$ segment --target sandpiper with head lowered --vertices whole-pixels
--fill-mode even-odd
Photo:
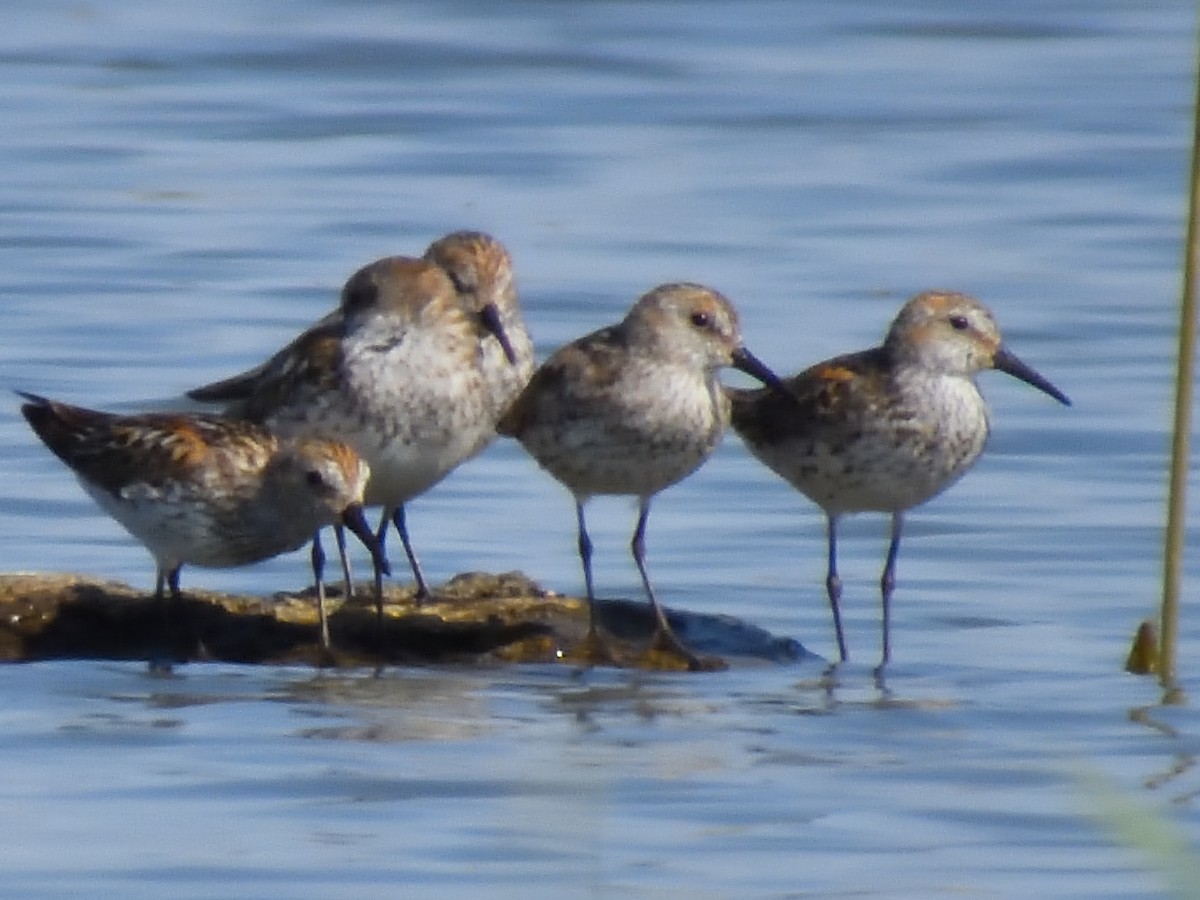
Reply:
[[[326,440],[281,438],[259,425],[212,416],[175,414],[113,415],[24,394],[23,415],[43,443],[70,468],[95,502],[149,550],[157,564],[156,597],[162,602],[164,587],[170,590],[173,606],[178,604],[180,569],[184,564],[216,568],[246,565],[298,548],[327,526],[339,522],[358,534],[382,566],[386,566],[375,537],[364,521],[362,505],[369,472],[367,464],[346,444]],[[329,644],[323,589],[323,557],[316,542],[311,563],[318,593],[322,643]]]

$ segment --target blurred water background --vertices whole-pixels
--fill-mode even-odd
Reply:
[[[15,0],[0,7],[0,384],[96,407],[130,410],[256,363],[332,306],[344,277],[376,256],[419,252],[443,231],[489,229],[511,248],[539,354],[620,316],[637,295],[663,280],[701,280],[736,300],[750,349],[782,373],[877,341],[904,298],[925,287],[968,290],[992,305],[1013,349],[1074,398],[1071,410],[998,373],[980,379],[995,413],[988,455],[958,487],[910,516],[895,599],[894,662],[885,692],[872,685],[886,522],[869,515],[847,522],[841,551],[851,663],[832,692],[819,687],[820,662],[739,667],[717,676],[651,675],[552,667],[391,669],[379,674],[192,664],[163,680],[136,663],[57,662],[0,669],[1,896],[185,897],[1162,897],[1163,876],[1094,819],[1099,799],[1078,777],[1098,773],[1198,844],[1198,721],[1192,704],[1162,706],[1157,684],[1120,671],[1130,634],[1157,601],[1171,374],[1195,52],[1192,4],[1098,0],[759,2],[290,2],[163,4],[139,0],[46,4]],[[649,565],[667,605],[736,616],[830,654],[820,513],[751,459],[732,435],[705,470],[658,498],[648,534]],[[409,522],[429,576],[520,569],[555,591],[581,590],[570,496],[505,441],[411,505]],[[150,557],[98,511],[24,425],[14,399],[0,410],[0,570],[73,570],[153,586]],[[633,504],[601,499],[590,511],[598,587],[605,596],[641,596],[627,548]],[[238,571],[185,571],[185,584],[264,593],[305,583],[306,559],[301,553]],[[1197,690],[1196,562],[1188,560],[1180,673],[1185,694]]]

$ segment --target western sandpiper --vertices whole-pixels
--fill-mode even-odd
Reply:
[[[214,416],[177,414],[115,415],[60,403],[22,392],[27,402],[20,410],[42,442],[70,468],[91,498],[150,551],[157,564],[156,597],[161,603],[165,586],[178,605],[180,568],[185,564],[206,567],[233,567],[259,561],[296,549],[335,521],[351,529],[386,567],[376,539],[363,518],[362,503],[370,469],[347,444],[317,439],[282,439],[261,426]],[[323,587],[323,557],[316,542],[312,559],[318,594],[322,643],[329,646]]]
[[[655,643],[682,655],[693,668],[702,664],[675,635],[653,589],[645,567],[645,531],[652,497],[697,470],[717,446],[729,421],[729,405],[716,377],[719,368],[733,366],[780,388],[779,381],[743,346],[737,315],[729,301],[718,292],[694,283],[660,285],[639,299],[620,323],[594,332],[558,350],[539,369],[499,423],[498,431],[518,439],[542,467],[570,490],[576,502],[578,544],[590,613],[587,653],[603,658],[591,566],[592,545],[585,525],[584,506],[594,494],[629,494],[639,498],[639,515],[630,547],[656,621]]]
[[[381,544],[390,522],[396,527],[411,565],[420,599],[431,595],[405,526],[405,503],[435,485],[459,464],[479,453],[494,437],[496,417],[529,377],[534,349],[522,323],[508,254],[497,240],[473,231],[450,234],[431,245],[424,260],[390,256],[363,267],[348,279],[336,309],[265,363],[247,373],[188,393],[195,400],[224,402],[226,413],[259,421],[285,433],[335,437],[350,443],[369,463],[372,471],[366,502],[385,507],[378,534]],[[382,619],[382,597],[376,572],[377,611]]]
[[[730,389],[733,426],[756,457],[822,508],[827,520],[828,562],[826,585],[841,661],[848,659],[840,612],[841,585],[836,561],[837,525],[842,515],[866,510],[891,514],[891,537],[881,580],[882,610],[882,669],[890,657],[890,604],[895,582],[895,564],[906,511],[936,496],[956,482],[979,458],[989,433],[988,410],[973,378],[979,371],[996,368],[1026,382],[1066,405],[1071,403],[1063,393],[1004,347],[994,316],[981,302],[960,293],[930,291],[916,295],[899,312],[881,346],[824,361],[787,380],[791,401],[769,391]]]

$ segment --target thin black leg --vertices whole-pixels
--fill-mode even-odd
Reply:
[[[353,585],[351,566],[347,551],[344,526],[338,523],[334,525],[335,539],[339,554],[343,578],[343,601],[349,601],[353,599],[354,590]]]
[[[826,588],[834,625],[840,660],[844,663],[848,658],[846,645],[840,611],[840,602],[842,591],[842,584],[837,569],[837,516],[827,513],[828,560],[827,567]]]
[[[880,583],[882,608],[882,650],[880,663],[876,671],[880,673],[890,660],[891,651],[890,632],[890,618],[891,598],[895,585],[895,568],[903,525],[903,511],[896,511],[892,517],[890,542]]]
[[[652,607],[656,622],[656,628],[653,643],[658,646],[665,645],[687,659],[691,668],[700,668],[700,661],[686,647],[673,630],[666,615],[653,590],[645,564],[645,533],[650,507],[650,498],[643,498],[639,505],[639,515],[631,543],[631,551],[640,575],[644,589]]]
[[[167,572],[166,579],[170,594],[172,605],[174,609],[178,610],[182,604],[182,600],[180,586],[180,577],[181,565],[177,565],[172,569]]]
[[[169,673],[172,669],[172,662],[175,658],[173,633],[182,617],[182,603],[179,585],[180,565],[168,570],[157,568],[154,599],[159,621],[161,649],[157,651],[152,650],[148,664],[150,671],[160,673]]]
[[[576,507],[578,538],[578,550],[583,570],[587,602],[589,606],[589,638],[596,636],[598,632],[598,626],[596,604],[591,564],[593,549],[586,527],[583,503],[576,500]]]
[[[431,594],[424,577],[417,557],[410,540],[406,523],[405,507],[401,505],[395,508],[392,520],[400,537],[417,585],[416,597],[419,604],[422,600],[429,598]]]
[[[159,633],[158,640],[160,645],[156,648],[152,642],[148,662],[148,669],[154,673],[169,673],[172,667],[171,615],[171,611],[166,594],[167,573],[159,567],[156,571],[156,579],[154,595],[154,605],[159,624]]]
[[[326,595],[323,575],[326,558],[320,539],[319,532],[314,533],[311,552],[311,562],[317,597],[317,605],[319,621],[319,634],[322,648],[327,651],[331,649],[331,642],[326,609]],[[344,555],[344,537],[341,533],[341,529],[338,525],[339,542]]]

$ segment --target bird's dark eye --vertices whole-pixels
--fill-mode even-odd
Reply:
[[[710,326],[712,319],[708,313],[701,311],[696,311],[691,314],[690,320],[693,325],[699,328],[706,328]]]
[[[377,301],[379,290],[369,274],[360,272],[351,278],[344,287],[341,302],[344,309],[360,309],[373,306]]]
[[[970,326],[967,317],[960,315],[951,315],[948,320],[950,324],[955,330],[964,331]]]
[[[307,484],[315,488],[322,488],[326,486],[325,480],[320,471],[312,469],[305,472],[305,480]]]
[[[473,291],[474,285],[468,281],[461,272],[448,268],[444,270],[452,282],[457,293],[462,294],[468,294]]]

